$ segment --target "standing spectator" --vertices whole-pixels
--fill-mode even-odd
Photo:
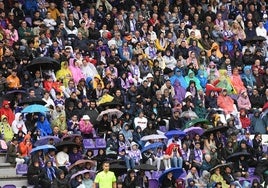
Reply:
[[[96,188],[98,184],[99,188],[105,188],[107,187],[112,188],[116,188],[116,178],[113,172],[109,171],[109,167],[110,167],[108,162],[104,162],[102,168],[103,166],[103,171],[99,172],[96,176],[94,181],[93,188]]]

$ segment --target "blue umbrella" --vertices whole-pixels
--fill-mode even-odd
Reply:
[[[166,176],[167,174],[171,172],[173,175],[174,179],[178,179],[183,173],[183,169],[181,168],[171,168],[166,170],[161,174],[161,177],[160,175],[159,179],[160,184]]]
[[[45,113],[50,110],[44,106],[36,104],[34,104],[29,106],[28,106],[22,110],[22,113],[34,113],[38,112],[41,113]]]
[[[169,131],[166,133],[165,134],[166,137],[170,139],[171,138],[175,136],[183,137],[186,136],[186,133],[180,130],[173,130]]]
[[[45,136],[43,137],[42,137],[38,140],[36,141],[34,145],[37,146],[45,145],[49,143],[48,142],[52,139],[53,139],[55,144],[61,141],[61,139],[55,136]]]
[[[160,142],[156,142],[156,143],[151,144],[145,147],[140,151],[143,152],[144,152],[148,150],[153,149],[160,147],[164,146],[162,145],[164,144]]]
[[[47,150],[52,149],[56,150],[56,148],[52,145],[51,145],[45,144],[47,145],[38,146],[32,149],[31,154],[38,151],[43,150]]]

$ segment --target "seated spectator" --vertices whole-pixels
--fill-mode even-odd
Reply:
[[[10,144],[8,145],[7,154],[7,162],[8,162],[14,165],[17,164],[23,164],[25,161],[22,156],[18,145],[18,141],[16,137],[13,137]]]

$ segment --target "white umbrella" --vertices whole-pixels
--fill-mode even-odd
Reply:
[[[113,115],[116,115],[118,119],[119,118],[123,115],[123,112],[117,109],[108,109],[104,111],[103,111],[98,115],[97,120],[97,121],[101,121],[101,120],[103,116],[103,115],[107,114],[108,115],[108,119],[111,120]]]
[[[168,138],[164,135],[153,134],[151,135],[143,136],[141,139],[141,141],[155,140],[162,139],[166,139]]]

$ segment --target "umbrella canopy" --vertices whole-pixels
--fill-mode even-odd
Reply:
[[[116,163],[112,163],[114,164],[110,164],[110,170],[114,172],[117,177],[123,175],[127,173],[127,169],[125,165],[123,165]]]
[[[252,39],[253,42],[257,41],[256,42],[260,41],[261,42],[266,41],[266,38],[262,36],[254,36]]]
[[[213,134],[219,131],[223,133],[224,132],[229,128],[226,126],[218,126],[216,127],[210,128],[205,131],[202,135],[202,136],[207,137],[211,134]]]
[[[33,59],[31,62],[31,63],[26,66],[27,70],[31,71],[32,72],[36,71],[37,70],[55,70],[55,71],[60,69],[60,63],[57,61],[49,57],[40,57]]]
[[[160,139],[166,139],[168,138],[164,135],[153,134],[151,135],[143,136],[141,139],[141,141],[155,140]]]
[[[195,112],[188,110],[189,111],[185,111],[181,113],[180,117],[184,117],[189,118],[192,120],[198,118],[197,114]]]
[[[59,150],[60,150],[64,147],[66,147],[70,148],[78,146],[76,143],[69,141],[63,141],[58,143],[54,146]]]
[[[102,117],[106,114],[108,115],[108,119],[111,120],[114,115],[118,117],[116,118],[120,118],[123,114],[124,113],[117,109],[108,109],[106,110],[101,112],[97,118],[97,121],[101,121]]]
[[[157,170],[157,167],[152,165],[146,164],[141,164],[137,166],[135,166],[135,169],[140,170],[148,171],[152,171],[153,169],[153,171]]]
[[[170,139],[171,138],[175,136],[181,137],[181,138],[187,135],[186,134],[184,131],[178,130],[172,130],[167,132],[166,131],[165,136]]]
[[[162,147],[164,144],[160,142],[158,142],[150,144],[142,149],[141,152],[146,152],[144,151],[152,150],[159,147]]]
[[[22,112],[23,113],[37,113],[37,112],[45,114],[48,110],[49,112],[49,109],[41,105],[35,104],[28,106],[23,109]]]
[[[78,134],[69,134],[71,135],[66,135],[61,138],[63,141],[74,141],[72,140],[76,137],[80,137],[82,139],[83,138],[82,135]]]
[[[247,159],[250,158],[251,155],[249,153],[245,152],[237,152],[235,153],[234,153],[228,157],[227,156],[227,161],[229,161],[238,162],[238,161],[241,156],[243,156]]]
[[[27,98],[23,100],[23,101],[18,104],[20,106],[27,105],[25,104],[31,105],[35,104],[42,105],[46,105],[47,103],[46,102],[39,98],[35,98],[37,97],[33,98]]]
[[[75,163],[70,166],[68,170],[70,171],[71,169],[78,165],[83,164],[90,163],[90,164],[93,168],[95,166],[95,162],[91,160],[86,160],[82,159],[75,162]]]
[[[76,176],[80,175],[84,175],[86,173],[90,173],[91,177],[94,177],[96,172],[97,171],[89,170],[81,170],[83,171],[79,171],[71,176],[70,180],[74,179]]]
[[[189,135],[190,138],[193,138],[196,134],[201,135],[205,132],[204,131],[201,127],[191,127],[184,130],[184,132],[188,135]]]
[[[121,108],[122,104],[121,103],[114,101],[110,101],[112,102],[108,102],[100,104],[99,107],[100,107],[104,109],[107,107],[111,108],[109,109],[116,108],[118,106],[120,106]]]
[[[209,120],[202,118],[195,118],[197,119],[193,119],[189,121],[185,124],[185,128],[189,128],[197,125],[198,124],[209,124]]]
[[[38,146],[34,148],[31,150],[31,154],[32,154],[38,151],[43,150],[41,151],[46,150],[52,149],[56,150],[56,148],[52,145],[45,144],[47,145]]]
[[[58,137],[52,136],[44,136],[46,137],[41,137],[40,139],[36,141],[34,145],[37,146],[39,146],[43,145],[48,144],[51,139],[53,139],[53,141],[55,144],[61,141]]]
[[[174,178],[177,179],[183,174],[183,169],[181,168],[171,168],[169,169],[164,171],[162,174],[159,178],[159,182],[161,183],[166,176],[167,174],[171,172],[172,173]]]
[[[217,165],[214,167],[210,169],[210,173],[211,172],[218,168],[224,168],[224,167],[233,165],[233,163],[231,162],[226,163]]]
[[[5,95],[4,94],[4,98],[10,100],[14,99],[16,95],[21,94],[22,94],[23,97],[26,97],[27,95],[26,91],[24,90],[14,89],[16,90],[7,91]]]

